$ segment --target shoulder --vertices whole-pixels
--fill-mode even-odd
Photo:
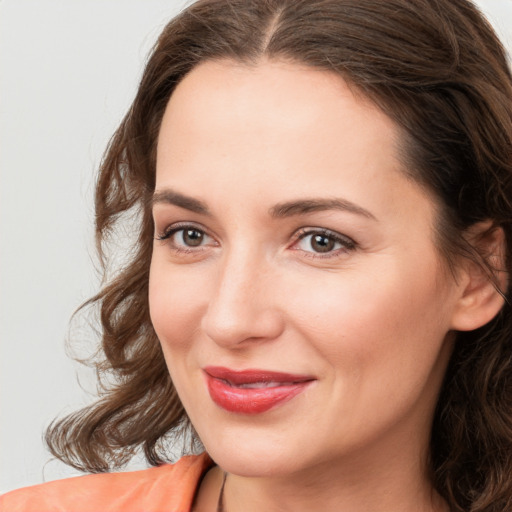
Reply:
[[[214,464],[206,454],[197,456],[185,456],[175,463],[138,471],[119,473],[105,473],[82,476],[45,483],[13,491],[0,497],[0,512],[99,512],[133,512],[137,511],[154,512],[185,512],[190,510],[197,487],[203,475]]]

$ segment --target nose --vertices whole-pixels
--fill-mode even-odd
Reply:
[[[269,263],[265,262],[264,259],[238,253],[220,260],[216,270],[217,276],[208,306],[202,320],[203,331],[217,344],[227,348],[244,347],[249,343],[257,341],[261,342],[276,339],[281,334],[284,328],[284,321],[282,313],[276,302],[276,290],[278,280]]]

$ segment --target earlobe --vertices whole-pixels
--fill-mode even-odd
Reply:
[[[452,330],[465,331],[474,330],[488,323],[499,313],[505,302],[504,296],[508,285],[508,277],[505,267],[506,242],[504,232],[501,227],[494,227],[489,223],[479,223],[471,228],[468,240],[480,256],[480,262],[467,258],[461,266],[460,295],[453,313],[451,326]],[[487,261],[488,267],[484,266]]]

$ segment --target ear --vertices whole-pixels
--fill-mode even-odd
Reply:
[[[471,331],[483,326],[494,318],[502,308],[505,301],[503,295],[507,291],[508,281],[508,275],[506,269],[506,244],[504,230],[500,227],[494,227],[490,221],[476,224],[469,229],[466,238],[479,255],[480,262],[465,257],[459,266],[458,280],[460,285],[460,294],[452,316],[451,329],[461,331]],[[486,261],[490,267],[484,266]],[[492,275],[488,270],[492,270]]]

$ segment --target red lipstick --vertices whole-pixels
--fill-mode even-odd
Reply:
[[[222,408],[230,412],[245,414],[256,414],[264,412],[291,399],[304,390],[315,378],[311,376],[284,373],[253,369],[238,371],[222,367],[205,367],[204,371],[209,393],[213,401]]]

